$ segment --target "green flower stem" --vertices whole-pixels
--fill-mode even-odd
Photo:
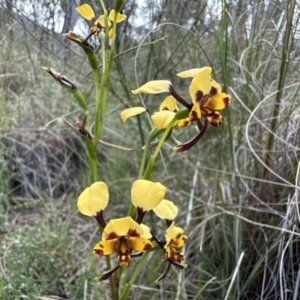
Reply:
[[[175,116],[172,121],[169,123],[162,136],[158,144],[154,153],[155,154],[152,154],[150,158],[146,169],[143,177],[144,179],[149,180],[155,161],[156,158],[159,153],[162,146],[168,136],[174,125],[177,120],[177,119]]]
[[[99,113],[100,107],[99,89],[99,79],[98,70],[93,70],[94,79],[95,89],[95,96],[96,108],[94,126],[95,127],[94,130],[95,135],[94,136],[94,145],[97,146],[98,140],[96,140],[96,133],[99,131],[98,126],[99,126],[97,121],[97,117]]]
[[[129,282],[126,287],[123,291],[120,297],[120,300],[126,299],[127,296],[129,292],[132,285],[136,279],[139,274],[141,269],[143,265],[145,260],[149,253],[148,251],[144,252],[144,253],[139,261],[138,265],[137,265],[133,274]]]
[[[118,15],[116,12],[114,16],[113,27],[113,31],[112,42],[110,50],[109,60],[108,65],[108,70],[110,71],[112,64],[112,63],[114,59],[114,53],[116,37],[116,33],[117,19]]]
[[[162,132],[164,131],[162,130],[158,130],[158,129],[154,127],[149,134],[146,144],[144,147],[144,150],[140,167],[138,179],[142,179],[145,167],[146,160],[148,153],[151,142]]]
[[[88,161],[89,163],[92,180],[94,182],[96,182],[98,179],[97,159],[96,153],[96,149],[92,141],[91,140],[87,140],[89,141],[86,141],[86,146]]]

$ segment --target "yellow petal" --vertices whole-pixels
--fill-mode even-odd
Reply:
[[[170,111],[164,110],[165,111],[155,112],[151,117],[151,118],[154,124],[157,129],[165,129],[173,119],[175,115],[175,113]]]
[[[173,241],[173,244],[176,245],[177,248],[179,248],[183,246],[186,242],[187,238],[187,236],[183,235],[181,235]]]
[[[213,111],[217,110],[218,111],[224,109],[230,102],[230,96],[225,93],[219,93],[209,98],[207,102],[203,105],[203,108],[207,108]]]
[[[177,121],[174,127],[181,127],[188,126],[190,123],[190,119],[188,118],[184,118],[186,119],[181,119]]]
[[[159,205],[158,203],[158,206],[153,209],[153,210],[157,216],[163,219],[170,220],[172,220],[177,216],[178,212],[178,207],[171,201],[163,199]]]
[[[123,121],[124,122],[129,118],[133,116],[135,116],[142,113],[147,110],[143,107],[134,107],[126,109],[121,112],[121,118]]]
[[[118,249],[119,245],[119,243],[117,239],[114,239],[110,240],[103,240],[96,244],[93,250],[94,253],[100,255],[109,255],[116,251]]]
[[[135,90],[132,90],[132,93],[135,94],[141,93],[156,94],[165,92],[169,92],[169,87],[171,84],[171,82],[166,80],[153,80],[155,81],[150,81],[146,83],[139,88]]]
[[[104,15],[100,15],[96,22],[95,21],[96,25],[98,22],[104,29],[105,27],[105,20]],[[111,25],[111,23],[109,19],[108,20],[108,27],[112,26]]]
[[[104,210],[107,205],[109,197],[109,194],[107,186],[104,182],[97,182],[93,184],[90,187],[85,189],[80,195],[78,199],[77,206],[79,211],[83,214],[89,216],[96,216],[97,212]]]
[[[184,71],[181,72],[177,74],[177,76],[183,78],[194,77],[199,73],[203,71],[203,69],[207,68],[208,67],[203,67],[201,68],[195,68]]]
[[[93,9],[87,4],[83,4],[83,5],[76,7],[76,11],[84,18],[88,20],[90,20],[94,18],[95,16]]]
[[[195,103],[201,100],[204,95],[208,95],[210,93],[212,86],[211,78],[210,76],[212,69],[209,67],[204,67],[193,79],[190,85],[189,90],[190,95],[192,99],[193,103]]]
[[[201,118],[202,115],[200,106],[200,102],[196,102],[193,106],[189,115],[189,119],[192,121],[196,120]]]
[[[220,84],[215,81],[216,80],[211,79],[211,82],[212,86],[216,88],[218,94],[219,93],[220,93],[222,89]]]
[[[164,99],[164,100],[161,104],[159,108],[160,111],[166,110],[174,112],[177,112],[179,109],[177,105],[176,100],[173,96],[169,96]]]
[[[133,203],[135,207],[139,207],[143,209],[143,211],[148,211],[156,207],[163,199],[166,193],[166,187],[161,184],[162,183],[157,182],[155,183],[151,181],[145,180],[140,179],[135,181],[132,186],[131,193],[132,203]]]
[[[111,38],[112,38],[113,34],[113,29],[110,29],[108,33],[108,37]]]
[[[138,237],[140,238],[130,238],[130,247],[132,250],[139,251],[144,251],[149,249],[153,247],[154,247],[152,243],[147,239],[143,237]]]
[[[110,239],[115,236],[115,237],[120,236],[143,236],[143,230],[140,225],[136,222],[130,217],[123,217],[125,218],[114,219],[109,222],[104,229],[102,236],[102,240],[105,240]]]
[[[183,229],[179,227],[176,227],[173,222],[170,227],[166,230],[165,236],[166,240],[166,245],[170,244],[169,243],[177,238],[182,235],[183,231]]]
[[[142,223],[140,225],[144,233],[143,236],[144,238],[148,239],[152,238],[152,235],[150,231],[150,228],[146,225]]]
[[[123,21],[127,18],[127,16],[122,14],[118,13],[117,17],[117,21],[115,22],[119,23]],[[116,10],[112,9],[109,14],[109,18],[113,23],[115,15],[115,11]]]

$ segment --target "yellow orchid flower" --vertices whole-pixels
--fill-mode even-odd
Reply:
[[[224,109],[230,102],[230,96],[225,93],[221,93],[221,86],[211,78],[211,73],[212,69],[209,67],[204,67],[200,68],[196,68],[181,72],[176,75],[182,78],[194,77],[189,88],[189,92],[192,99],[192,104],[189,104],[176,93],[170,81],[164,80],[156,80],[147,82],[139,88],[132,91],[133,94],[144,93],[154,94],[166,92],[170,92],[171,96],[190,110],[189,121],[194,121],[203,117],[211,124],[215,126],[221,124],[222,118],[218,111]],[[170,104],[171,100],[167,98],[161,103],[167,107],[163,109],[171,112],[163,114],[158,113],[154,118],[160,127],[169,121],[173,119],[170,117],[175,115],[170,113],[174,110],[171,107],[178,109],[174,104]],[[190,124],[185,120],[176,125],[178,127]]]
[[[208,124],[215,126],[217,126],[222,123],[222,117],[219,111],[227,107],[230,102],[230,95],[221,92],[221,86],[211,78],[211,73],[212,69],[209,67],[203,67],[201,68],[195,68],[178,73],[177,76],[184,78],[193,77],[189,88],[189,92],[192,100],[191,104],[181,97],[175,90],[170,81],[164,80],[156,80],[147,82],[139,88],[132,91],[133,94],[144,93],[154,94],[166,92],[169,92],[172,98],[167,97],[160,106],[160,111],[153,114],[151,117],[154,124],[158,129],[165,129],[174,118],[177,110],[178,110],[177,105],[173,103],[174,99],[183,105],[189,113],[188,118],[179,119],[175,122],[174,127],[181,127],[189,125],[191,121],[195,121],[200,131],[193,139],[186,143],[174,148],[175,151],[182,152],[187,150],[197,143],[204,134],[207,129]],[[203,125],[200,119],[205,118],[205,124]]]
[[[83,5],[76,7],[76,11],[84,18],[88,20],[92,20],[94,21],[94,25],[90,28],[90,32],[95,35],[98,35],[102,28],[105,28],[105,20],[104,15],[100,15],[98,19],[96,21],[95,18],[95,14],[92,8],[87,4],[83,4]],[[109,14],[108,19],[108,37],[112,38],[113,32],[112,28],[113,26],[113,21],[114,23],[116,13],[114,9],[112,9]],[[119,23],[123,21],[127,18],[127,16],[119,13],[117,13],[116,23]]]
[[[224,109],[230,102],[230,96],[225,93],[221,93],[221,86],[213,80],[212,80],[210,75],[212,70],[210,67],[205,67],[200,69],[201,70],[193,79],[190,85],[189,90],[190,95],[192,99],[193,105],[191,109],[189,117],[191,121],[199,119],[202,117],[206,118],[209,123],[215,126],[219,125],[222,121],[222,117],[217,111]]]
[[[184,245],[186,243],[187,237],[182,234],[183,233],[183,229],[179,227],[176,227],[173,222],[169,228],[167,229],[165,234],[166,242],[165,247],[164,245],[165,255],[164,260],[171,258],[172,258],[177,261],[180,262],[184,259],[185,255],[177,250]]]
[[[131,258],[131,251],[144,251],[149,249],[153,247],[153,245],[145,236],[147,232],[145,234],[142,227],[130,217],[124,217],[126,218],[114,219],[109,222],[104,229],[102,236],[102,240],[95,246],[93,251],[94,253],[102,256],[105,255],[109,255],[117,251],[118,259],[118,265],[120,266],[124,265],[128,266],[130,262]]]

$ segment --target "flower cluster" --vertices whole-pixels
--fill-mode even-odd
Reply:
[[[150,115],[155,127],[150,133],[144,150],[138,179],[132,183],[131,192],[131,202],[128,214],[115,219],[105,219],[105,209],[109,202],[109,191],[105,182],[98,181],[97,148],[101,135],[105,114],[109,77],[114,56],[114,52],[117,24],[125,20],[127,16],[120,13],[125,0],[116,0],[114,8],[108,14],[103,3],[103,14],[96,18],[93,10],[87,3],[76,8],[77,12],[91,23],[87,37],[81,36],[73,32],[66,33],[65,37],[81,46],[86,54],[93,73],[95,88],[95,109],[93,126],[90,119],[87,102],[75,83],[52,68],[44,68],[51,76],[72,93],[77,103],[84,112],[84,120],[76,122],[75,129],[85,142],[92,179],[94,183],[80,194],[77,204],[78,209],[83,215],[95,217],[103,238],[94,246],[93,253],[102,256],[116,255],[116,263],[114,267],[110,268],[110,258],[107,258],[107,265],[110,270],[96,278],[103,281],[113,275],[115,280],[111,280],[112,296],[119,288],[119,281],[122,269],[114,274],[117,269],[123,266],[129,266],[134,257],[138,257],[155,250],[163,251],[162,260],[168,264],[164,273],[159,277],[158,281],[165,277],[171,265],[181,269],[186,266],[182,263],[185,257],[179,249],[186,243],[187,239],[182,228],[175,226],[174,220],[178,213],[178,207],[171,201],[165,199],[167,188],[160,183],[148,180],[150,176],[156,158],[166,138],[170,136],[173,129],[185,127],[195,123],[199,131],[195,137],[187,142],[176,146],[175,151],[182,152],[188,150],[198,142],[206,131],[209,125],[216,126],[222,124],[222,117],[219,111],[225,109],[230,102],[230,96],[222,91],[221,86],[211,78],[212,67],[205,67],[192,69],[176,74],[182,78],[192,78],[189,87],[190,101],[187,101],[177,93],[172,83],[167,80],[157,80],[149,81],[131,93],[136,94],[144,93],[151,94],[169,93],[160,104],[157,111]],[[158,232],[157,228],[152,229],[142,223],[145,215],[151,211],[166,222],[166,229],[164,233]],[[145,107],[132,107],[121,112],[121,117],[124,122],[129,118],[147,111]],[[149,159],[148,154],[152,140],[162,134],[153,155]],[[101,50],[102,75],[99,79],[98,50]],[[97,51],[90,41],[94,36],[99,38],[99,44]]]
[[[80,194],[77,204],[78,209],[82,214],[94,217],[103,229],[102,240],[95,245],[93,252],[101,256],[110,255],[117,252],[117,266],[106,273],[97,278],[102,281],[107,278],[119,267],[124,265],[129,266],[132,255],[132,251],[139,252],[147,251],[155,246],[149,239],[153,239],[164,250],[164,256],[163,260],[167,260],[172,264],[180,267],[179,263],[184,259],[184,254],[177,250],[183,246],[187,239],[183,234],[183,229],[175,226],[173,220],[178,213],[178,209],[172,201],[164,199],[166,192],[166,187],[160,183],[147,180],[139,179],[132,183],[131,194],[132,203],[136,209],[136,216],[134,220],[131,216],[116,219],[112,219],[106,224],[103,213],[109,201],[109,193],[107,185],[101,181],[94,183]],[[165,220],[168,227],[165,233],[165,238],[166,242],[163,244],[155,237],[153,231],[148,227],[142,223],[144,215],[152,209],[156,215]]]
[[[176,151],[181,152],[186,151],[196,144],[206,131],[208,124],[218,127],[222,122],[222,117],[219,111],[225,109],[230,102],[230,97],[227,93],[222,93],[222,89],[220,85],[210,77],[212,69],[208,67],[189,69],[176,75],[182,78],[193,77],[189,87],[189,93],[193,103],[188,102],[179,95],[175,90],[171,82],[166,80],[156,80],[147,82],[139,88],[131,92],[135,94],[143,93],[154,94],[168,92],[170,95],[164,99],[159,108],[159,111],[154,113],[151,117],[154,124],[157,129],[166,129],[172,120],[176,119],[173,125],[175,128],[187,126],[195,121],[200,131],[192,140],[175,148]],[[142,107],[135,107],[124,110],[121,114],[121,118],[125,121],[130,117],[141,113],[146,110]],[[178,109],[177,102],[184,106],[186,113],[182,117],[177,117]],[[200,122],[203,117],[205,123]]]
[[[111,10],[108,17],[107,24],[105,24],[105,17],[104,15],[100,15],[98,19],[95,19],[95,14],[92,8],[87,4],[84,4],[76,8],[76,11],[85,19],[93,21],[93,25],[90,27],[90,31],[91,35],[97,35],[101,32],[102,28],[104,30],[107,25],[108,29],[108,36],[111,38],[113,35],[113,24],[114,22],[119,23],[123,21],[127,18],[126,15],[123,15],[119,13],[116,13],[114,9]]]

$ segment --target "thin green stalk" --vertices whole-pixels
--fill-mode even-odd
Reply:
[[[144,150],[141,162],[138,178],[140,179],[143,178],[143,175],[145,167],[146,160],[149,150],[151,143],[163,130],[158,130],[158,129],[154,127],[149,134],[146,144],[144,147]]]
[[[289,63],[290,40],[293,21],[293,17],[295,10],[295,2],[296,1],[292,0],[287,2],[287,8],[286,10],[287,18],[283,46],[282,51],[280,71],[279,75],[279,79],[277,89],[278,91],[274,105],[271,127],[271,133],[268,138],[266,150],[266,154],[264,160],[265,165],[269,165],[270,154],[270,150],[272,149],[274,141],[274,135],[272,132],[275,132],[277,127],[279,111],[280,111],[281,102],[283,91],[284,84],[286,76],[288,64]],[[263,173],[263,177],[264,179],[268,170],[265,167]]]
[[[106,65],[107,63],[106,58],[105,39],[105,35],[102,33],[100,33],[101,52],[102,58],[102,75],[101,79],[100,88],[99,85],[98,70],[94,72],[95,83],[96,93],[96,103],[95,122],[94,141],[95,147],[98,143],[100,138],[103,125],[103,120],[106,106],[107,84],[104,83],[107,81],[106,74]],[[97,82],[96,84],[96,80],[97,78]]]
[[[139,274],[142,267],[147,256],[148,256],[149,252],[147,251],[148,252],[144,252],[140,260],[139,261],[138,265],[137,265],[133,274],[125,289],[123,291],[120,297],[120,300],[126,299],[127,296],[133,283],[134,283],[136,279]]]
[[[94,143],[95,147],[97,147],[98,141],[97,136],[99,131],[99,127],[98,116],[100,113],[100,108],[101,106],[99,94],[99,79],[98,70],[93,70],[94,79],[95,91],[95,96],[96,108],[94,124]]]
[[[143,177],[144,179],[149,180],[154,164],[156,158],[160,151],[162,146],[169,134],[174,125],[177,120],[175,117],[168,125],[163,134],[158,144],[154,153],[155,154],[152,154],[150,158],[146,169]]]
[[[92,180],[94,182],[96,182],[98,180],[98,176],[97,161],[96,149],[92,141],[91,142],[90,140],[86,142],[86,146],[88,161],[89,163]]]
[[[103,126],[105,110],[106,108],[107,88],[108,90],[107,81],[108,83],[109,72],[107,72],[107,66],[106,47],[105,42],[108,35],[108,17],[106,9],[104,4],[102,0],[99,1],[103,9],[105,18],[105,35],[102,33],[99,35],[101,47],[102,65],[102,73],[101,82],[99,88],[99,79],[98,70],[94,71],[94,77],[96,93],[96,106],[94,132],[94,146],[96,150],[99,142]],[[110,280],[110,284],[111,294],[113,300],[119,300],[119,287],[116,280],[115,276],[111,276],[109,280]],[[110,256],[106,256],[106,264],[108,269],[111,269],[111,265]]]

